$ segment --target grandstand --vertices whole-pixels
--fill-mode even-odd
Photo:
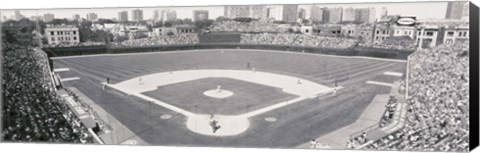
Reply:
[[[2,129],[2,140],[6,141],[35,142],[43,141],[54,142],[94,143],[92,135],[81,121],[67,105],[65,100],[55,93],[55,89],[54,82],[51,78],[50,70],[46,54],[40,50],[31,48],[25,48],[12,45],[4,44],[3,52],[2,65],[3,73],[2,77],[3,81],[2,85],[3,87]]]
[[[87,42],[78,44],[47,46],[43,49],[8,45],[2,49],[3,89],[2,140],[17,142],[51,142],[150,145],[250,147],[273,148],[309,148],[309,141],[314,140],[313,148],[389,150],[436,151],[467,151],[469,127],[469,51],[468,44],[444,44],[434,48],[417,50],[410,55],[415,48],[413,40],[400,37],[388,39],[379,45],[360,45],[358,40],[344,37],[329,37],[288,32],[290,25],[273,24],[267,21],[237,22],[227,21],[212,25],[213,34],[184,34],[160,36],[106,43]],[[222,128],[210,132],[210,120],[218,121]],[[206,93],[211,92],[218,97]],[[218,96],[227,93],[224,97]]]
[[[177,52],[61,57],[53,58],[53,81],[46,55],[38,49],[7,46],[3,63],[5,85],[4,98],[7,103],[4,108],[3,139],[8,141],[45,141],[91,143],[138,143],[162,145],[226,146],[243,147],[300,147],[314,136],[326,147],[337,148],[430,151],[434,150],[453,151],[463,151],[468,149],[468,121],[459,118],[468,118],[468,97],[458,95],[468,95],[468,44],[457,44],[450,46],[444,45],[433,49],[419,50],[408,59],[409,81],[403,84],[402,77],[407,67],[404,61],[358,57],[346,57],[301,53],[240,49],[212,49]],[[266,72],[306,79],[329,87],[342,86],[338,97],[334,98],[326,95],[311,99],[302,99],[297,103],[247,118],[251,124],[246,131],[232,137],[211,137],[193,132],[180,121],[189,118],[180,113],[124,93],[111,87],[105,90],[101,83],[107,78],[110,84],[118,84],[130,79],[160,72],[168,72],[173,75],[184,70],[203,70],[207,69],[251,71],[252,66],[258,73]],[[194,113],[207,114],[239,115],[280,103],[297,96],[286,94],[279,89],[232,79],[220,78],[207,79],[182,82],[160,87],[143,94]],[[379,95],[391,95],[388,101],[384,101],[385,109],[378,118],[377,127],[369,127],[351,134],[350,139],[345,140],[346,146],[322,141],[334,133],[340,128],[355,124],[377,99]],[[228,100],[213,100],[195,93],[212,88],[218,84],[243,97],[236,96]],[[254,34],[241,34],[243,42],[253,37],[263,40],[268,39],[273,42],[282,42],[288,35]],[[75,111],[73,103],[92,115],[90,122],[78,117],[80,113]],[[420,116],[417,114],[425,114],[425,107],[434,108],[441,113]],[[293,43],[308,38],[300,35],[292,35]],[[59,82],[67,88],[57,91],[54,85]],[[119,136],[118,128],[128,129],[129,133]],[[443,73],[431,76],[430,72],[436,70]],[[450,88],[431,86],[437,85],[454,86]],[[18,116],[27,116],[29,124],[25,124],[25,119]],[[46,109],[54,112],[41,115]],[[431,101],[431,104],[420,103],[425,100]],[[109,120],[106,116],[115,118],[116,121]],[[23,87],[39,86],[37,88],[21,88]],[[23,75],[27,72],[35,77]],[[202,42],[203,37],[199,37],[198,43]],[[23,61],[35,61],[31,63],[23,63]],[[30,103],[20,103],[26,99]],[[455,61],[455,66],[448,63]],[[177,95],[182,90],[185,94]],[[408,98],[403,98],[405,91]]]
[[[406,96],[408,96],[405,102],[398,102],[394,100],[386,106],[392,109],[398,108],[390,113],[386,112],[389,115],[379,124],[381,130],[388,129],[381,126],[389,126],[393,119],[389,116],[402,111],[406,113],[399,118],[401,123],[398,128],[388,130],[376,138],[360,142],[356,148],[353,144],[351,148],[386,150],[432,151],[467,151],[469,148],[468,133],[469,129],[468,112],[469,108],[468,57],[469,47],[468,43],[458,43],[453,45],[442,45],[432,49],[418,51],[409,58],[409,78]],[[368,138],[361,136],[350,139],[351,144],[352,142]]]
[[[469,43],[461,43],[452,45],[442,45],[432,49],[426,50],[421,50],[412,55],[409,64],[410,74],[409,72],[408,106],[405,127],[367,146],[367,149],[396,150],[449,151],[467,151],[469,148],[469,91]],[[430,73],[435,70],[437,73]],[[426,112],[428,109],[430,113]]]

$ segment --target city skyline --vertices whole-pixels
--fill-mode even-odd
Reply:
[[[32,16],[42,16],[49,13],[54,14],[56,19],[60,19],[64,18],[71,19],[74,14],[79,14],[81,18],[86,18],[86,15],[91,12],[98,14],[98,18],[111,19],[118,18],[118,13],[124,11],[129,12],[128,20],[132,20],[131,12],[136,9],[142,10],[144,15],[143,19],[146,20],[153,19],[155,9],[156,10],[166,9],[175,10],[177,14],[177,18],[182,19],[188,18],[193,19],[193,10],[207,10],[209,13],[209,19],[215,19],[220,16],[224,16],[224,6],[193,6],[191,7],[148,7],[142,8],[138,7],[126,8],[104,8],[82,9],[54,9],[32,10],[19,10],[22,15],[29,19]],[[340,7],[344,9],[349,8],[375,8],[375,18],[379,18],[381,15],[381,10],[385,7],[388,11],[389,15],[415,16],[419,19],[444,19],[447,11],[447,2],[409,2],[405,3],[368,3],[346,4],[302,4],[298,5],[298,10],[305,10],[305,17],[310,19],[311,13],[311,6],[314,5],[321,8],[325,7],[330,8],[335,8]],[[16,16],[15,12],[18,10],[1,10],[2,21],[4,17],[10,18]],[[442,9],[424,9],[426,6],[438,8],[444,8]],[[265,6],[283,6],[279,4],[267,5]]]

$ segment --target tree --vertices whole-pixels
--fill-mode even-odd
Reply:
[[[117,42],[121,42],[127,40],[128,40],[128,36],[124,36],[116,35],[118,36],[114,36],[114,41]]]
[[[246,22],[247,23],[253,21],[254,19],[247,17],[236,17],[238,18],[234,18],[233,20],[239,22]]]
[[[143,33],[139,32],[141,33],[135,33],[134,36],[135,39],[147,38],[149,36],[147,34]]]
[[[162,26],[167,27],[172,27],[174,25],[169,21],[165,21],[164,25]]]
[[[302,19],[301,23],[304,24],[308,24],[310,21],[307,19]]]
[[[183,24],[187,24],[191,25],[194,24],[192,20],[193,19],[187,18],[186,18],[183,20]]]
[[[288,31],[288,33],[294,33],[295,31],[291,28],[289,28]]]
[[[96,23],[104,25],[102,24],[118,23],[110,19],[105,19],[101,18],[97,20]]]
[[[152,28],[163,27],[164,26],[163,22],[157,22],[153,24],[152,27]]]
[[[181,19],[175,19],[174,21],[173,19],[173,24],[176,25],[178,25],[183,24],[183,20]]]
[[[18,41],[15,37],[13,33],[7,30],[4,31],[5,35],[5,39],[7,43],[12,44],[17,44],[18,42]]]
[[[71,22],[66,19],[53,19],[50,23],[49,21],[50,24],[59,25],[65,24],[66,25],[70,24]]]
[[[215,22],[219,22],[230,21],[230,19],[223,16],[220,16],[216,18]]]
[[[94,37],[94,32],[88,27],[82,26],[78,28],[80,29],[79,30],[80,42],[85,42],[93,39]]]
[[[195,27],[198,29],[203,29],[208,27],[212,25],[214,21],[215,20],[206,20],[204,21],[195,21]]]
[[[3,41],[12,44],[28,45],[32,45],[32,42],[33,38],[31,33],[36,27],[36,23],[26,18],[25,18],[18,21],[13,21],[13,20],[2,23],[2,31],[0,31],[6,35],[2,36],[5,40]]]
[[[148,32],[149,30],[150,32],[154,30],[153,29],[152,25],[147,25]]]
[[[289,22],[281,21],[273,21],[274,24],[285,24]]]

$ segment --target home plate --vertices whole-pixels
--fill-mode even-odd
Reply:
[[[331,149],[332,147],[328,145],[319,143],[317,143],[316,148],[317,149]]]
[[[267,117],[266,116],[265,121],[271,122],[275,122],[278,120],[276,118],[272,117]]]
[[[195,115],[191,116],[188,116],[187,123],[187,128],[192,131],[203,135],[216,136],[231,136],[240,134],[246,131],[249,127],[249,122],[247,118],[236,116],[232,116],[216,115],[211,119],[209,115]],[[212,131],[212,127],[210,124],[210,120],[214,120],[219,122],[218,123],[221,127],[215,132]]]
[[[133,139],[128,139],[130,140],[127,140],[121,143],[121,144],[126,145],[136,145],[137,143],[137,141]]]

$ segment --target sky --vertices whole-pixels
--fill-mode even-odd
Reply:
[[[389,15],[415,16],[419,19],[444,19],[446,12],[447,2],[407,2],[403,3],[363,3],[341,4],[314,4],[320,7],[327,7],[331,8],[338,7],[349,8],[347,7],[358,8],[374,7],[376,10],[376,17],[377,19],[380,15],[382,7],[386,7]],[[79,14],[82,18],[86,18],[86,13],[93,12],[97,13],[99,18],[107,18],[109,19],[118,17],[118,12],[123,11],[128,11],[129,20],[132,16],[131,11],[137,9],[136,7],[128,8],[111,8],[98,8],[76,9],[52,9],[30,10],[20,10],[21,14],[27,17],[34,16],[42,16],[47,13],[53,13],[56,18],[71,18],[75,14]],[[224,11],[224,6],[201,6],[197,7],[150,7],[138,8],[139,9],[143,10],[144,19],[151,19],[153,16],[153,11],[160,9],[169,9],[177,11],[177,18],[192,18],[193,14],[193,10],[209,10],[209,19],[214,19],[219,16],[223,16]],[[1,10],[1,17],[5,16],[10,17],[14,15],[14,10]],[[304,8],[307,13],[307,17],[309,17],[311,4],[301,4],[298,8]],[[435,8],[433,9],[427,9],[429,8]]]

